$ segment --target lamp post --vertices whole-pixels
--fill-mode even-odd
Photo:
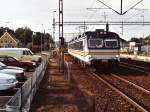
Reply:
[[[49,32],[48,44],[48,48],[50,51],[51,46],[50,42],[52,41],[50,39],[51,33]],[[47,29],[50,31],[51,31],[51,29]]]
[[[26,29],[24,29],[24,48],[26,44]]]
[[[42,52],[42,37],[43,39],[42,32],[43,24],[41,24],[41,54]]]
[[[32,34],[32,50],[33,52],[34,40],[34,35],[36,35],[36,33],[34,31]]]
[[[55,12],[57,11],[53,11],[53,39],[55,43]]]

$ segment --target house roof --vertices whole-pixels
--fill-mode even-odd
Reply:
[[[9,33],[6,31],[0,38],[1,39],[5,37],[5,35],[7,35],[11,38],[17,43],[20,41],[13,35],[14,34]]]

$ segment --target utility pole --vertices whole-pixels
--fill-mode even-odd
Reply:
[[[34,36],[36,36],[36,32],[33,32],[32,35],[32,51],[34,51]]]
[[[122,16],[123,14],[123,10],[122,12],[123,5],[123,1],[121,0],[121,12],[120,12]]]
[[[104,17],[104,22],[106,22],[107,18],[106,20],[107,16],[105,12],[104,13],[102,16]]]
[[[43,24],[41,24],[41,54],[42,52],[42,37],[43,39],[42,32]]]
[[[55,12],[57,11],[53,11],[53,39],[55,43]]]
[[[60,62],[59,66],[59,70],[62,74],[64,71],[64,43],[63,30],[63,0],[59,0],[59,45],[60,59],[59,64]]]
[[[122,29],[121,33],[123,36],[124,29],[123,31],[124,25],[123,27],[123,22],[122,20],[122,24],[120,28]]]
[[[46,50],[46,46],[45,37],[45,29],[44,29],[43,42],[43,50],[45,51]]]

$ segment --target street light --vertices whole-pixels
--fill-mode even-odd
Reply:
[[[53,38],[55,44],[55,12],[57,11],[53,11]]]
[[[36,35],[36,32],[33,32],[32,35],[32,50],[33,52],[34,40],[34,35]]]
[[[42,37],[43,39],[42,32],[43,24],[41,24],[41,54],[42,52]]]
[[[50,51],[51,46],[50,41],[51,33],[49,33],[49,37],[48,42],[49,40],[48,45]],[[47,29],[50,31],[51,31],[51,29]]]

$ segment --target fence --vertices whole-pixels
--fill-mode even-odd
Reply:
[[[49,54],[44,61],[43,59],[43,62],[38,66],[40,67],[37,67],[31,78],[29,78],[17,92],[8,102],[6,105],[6,109],[4,109],[8,112],[28,112],[30,109],[30,105],[35,95],[37,90],[39,87],[41,81],[44,75],[49,61],[48,62],[49,58]]]

